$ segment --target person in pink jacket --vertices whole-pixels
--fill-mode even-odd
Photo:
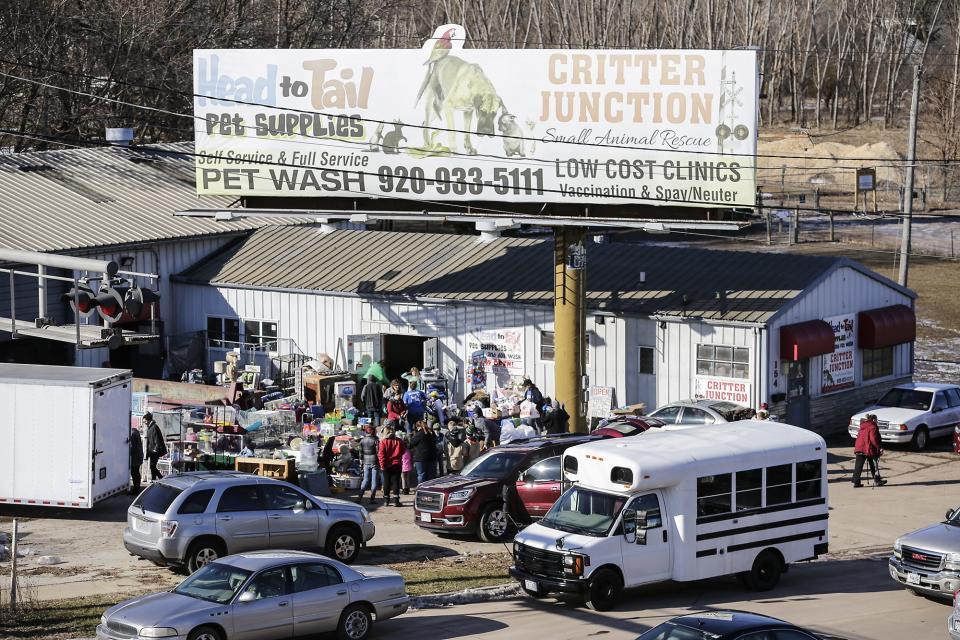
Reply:
[[[403,439],[406,446],[402,456],[401,473],[401,477],[402,491],[404,495],[409,495],[411,486],[413,469],[413,464],[412,455],[409,449],[409,439],[407,435],[403,434]]]

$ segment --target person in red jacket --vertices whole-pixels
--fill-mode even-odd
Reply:
[[[385,505],[390,504],[390,496],[393,491],[395,506],[400,506],[400,481],[402,465],[402,459],[405,448],[403,441],[395,435],[395,423],[391,420],[387,420],[385,424],[385,437],[380,440],[378,451],[378,459],[383,475],[383,489]]]
[[[854,451],[856,458],[852,481],[855,488],[861,487],[861,476],[865,459],[869,464],[870,470],[874,478],[875,486],[883,486],[887,481],[881,478],[878,466],[878,460],[882,453],[881,441],[876,416],[869,413],[860,423],[860,428],[855,443]]]

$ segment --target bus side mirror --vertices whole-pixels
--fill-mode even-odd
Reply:
[[[633,544],[637,542],[638,533],[637,526],[637,515],[635,510],[631,509],[625,509],[622,514],[622,529],[626,543]]]
[[[951,520],[954,514],[954,510],[952,509],[948,509],[946,513],[946,520]]]
[[[647,515],[647,511],[641,510],[636,512],[636,518],[637,528],[642,530],[648,527]]]
[[[637,530],[635,544],[642,545],[647,545],[647,530]]]

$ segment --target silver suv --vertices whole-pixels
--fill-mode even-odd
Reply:
[[[889,561],[889,571],[892,578],[908,589],[925,595],[942,598],[952,597],[954,591],[960,590],[960,508],[947,511],[944,521],[906,534],[898,538],[894,544],[894,552]]]
[[[313,496],[288,483],[243,473],[227,472],[198,472],[169,476],[152,484],[140,494],[129,508],[123,535],[124,545],[131,554],[150,560],[159,565],[185,566],[191,573],[219,557],[247,551],[270,549],[286,549],[321,550],[325,555],[345,563],[352,563],[365,543],[374,536],[375,527],[366,509],[350,502]]]

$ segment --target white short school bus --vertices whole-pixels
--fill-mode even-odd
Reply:
[[[745,421],[679,430],[651,430],[639,436],[598,441],[572,447],[563,454],[564,476],[574,483],[539,522],[520,531],[514,540],[512,574],[528,594],[539,597],[558,592],[582,594],[589,607],[603,610],[614,606],[622,589],[666,580],[689,581],[734,573],[746,587],[760,592],[774,588],[790,563],[812,559],[827,552],[828,491],[825,440],[811,431],[779,423]]]

